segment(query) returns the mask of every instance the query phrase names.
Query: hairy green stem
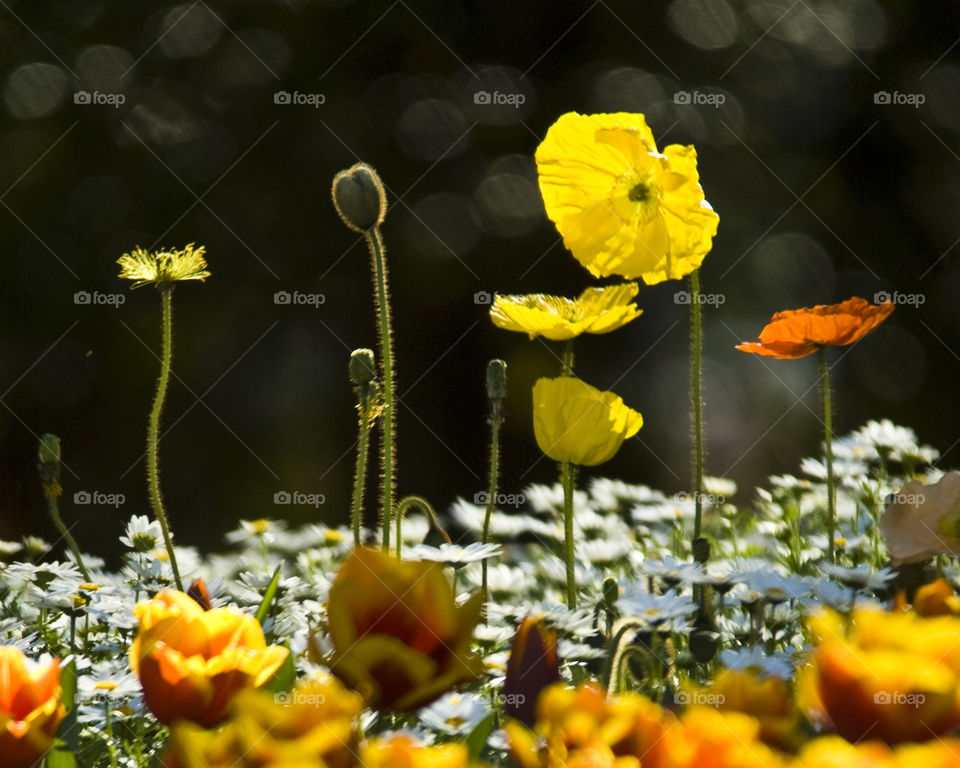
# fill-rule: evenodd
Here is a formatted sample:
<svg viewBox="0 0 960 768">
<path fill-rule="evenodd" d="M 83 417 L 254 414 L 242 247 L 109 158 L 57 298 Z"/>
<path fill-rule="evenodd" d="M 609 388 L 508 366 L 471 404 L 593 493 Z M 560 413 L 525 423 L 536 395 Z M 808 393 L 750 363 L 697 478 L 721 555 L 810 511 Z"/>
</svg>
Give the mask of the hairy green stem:
<svg viewBox="0 0 960 768">
<path fill-rule="evenodd" d="M 574 544 L 573 507 L 575 484 L 575 470 L 571 462 L 561 462 L 561 476 L 564 498 L 565 561 L 566 565 L 567 589 L 567 602 L 570 609 L 575 609 L 577 605 L 577 589 L 575 571 Z"/>
<path fill-rule="evenodd" d="M 384 243 L 378 226 L 374 226 L 365 235 L 372 259 L 373 273 L 376 291 L 375 301 L 378 320 L 378 332 L 383 379 L 383 423 L 381 445 L 381 496 L 382 518 L 382 549 L 389 552 L 395 485 L 395 398 L 394 361 L 392 343 L 392 326 Z"/>
<path fill-rule="evenodd" d="M 158 458 L 159 426 L 169 381 L 172 362 L 172 285 L 163 284 L 158 286 L 162 300 L 162 350 L 161 369 L 156 392 L 148 423 L 147 442 L 147 477 L 150 500 L 155 516 L 161 527 L 165 545 L 170 561 L 176 587 L 180 592 L 184 591 L 176 559 L 170 530 L 160 491 Z"/>
<path fill-rule="evenodd" d="M 76 541 L 65 525 L 60 515 L 58 506 L 59 484 L 56 484 L 56 489 L 47 485 L 44 486 L 45 495 L 47 496 L 48 511 L 56 527 L 65 541 L 66 541 L 85 582 L 92 582 L 92 578 L 83 561 Z"/>
<path fill-rule="evenodd" d="M 574 355 L 573 352 L 573 340 L 570 339 L 565 342 L 562 360 L 562 366 L 561 375 L 567 377 L 573 376 Z"/>
<path fill-rule="evenodd" d="M 370 426 L 369 410 L 365 397 L 361 397 L 361 401 L 358 409 L 360 414 L 357 452 L 351 508 L 351 515 L 355 546 L 359 547 L 361 543 L 361 536 L 364 490 L 366 484 Z"/>
<path fill-rule="evenodd" d="M 489 422 L 491 427 L 491 435 L 487 492 L 487 500 L 482 533 L 482 544 L 488 544 L 490 522 L 496 499 L 499 481 L 500 457 L 500 428 L 503 422 L 503 415 L 502 398 L 491 398 L 491 413 Z M 488 578 L 488 562 L 485 557 L 482 562 L 482 593 L 487 596 Z"/>
<path fill-rule="evenodd" d="M 690 371 L 691 425 L 693 434 L 692 467 L 694 490 L 695 513 L 693 538 L 697 539 L 701 537 L 704 456 L 702 414 L 702 349 L 703 343 L 700 293 L 699 270 L 694 270 L 690 275 L 691 339 L 691 367 Z"/>
<path fill-rule="evenodd" d="M 835 562 L 834 542 L 836 521 L 835 502 L 835 482 L 833 470 L 832 443 L 832 412 L 830 376 L 824 348 L 820 346 L 818 353 L 821 392 L 824 412 L 825 456 L 827 479 L 827 517 L 828 539 L 828 554 L 830 562 Z"/>
</svg>

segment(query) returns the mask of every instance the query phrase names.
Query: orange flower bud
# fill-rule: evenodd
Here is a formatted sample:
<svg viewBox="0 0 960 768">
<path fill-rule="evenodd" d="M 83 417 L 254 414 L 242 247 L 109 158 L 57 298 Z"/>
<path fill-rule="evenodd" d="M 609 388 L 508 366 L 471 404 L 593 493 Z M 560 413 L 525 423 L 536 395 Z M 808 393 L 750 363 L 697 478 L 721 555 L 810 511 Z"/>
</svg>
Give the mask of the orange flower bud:
<svg viewBox="0 0 960 768">
<path fill-rule="evenodd" d="M 0 764 L 5 768 L 27 768 L 40 760 L 52 745 L 53 736 L 66 712 L 61 700 L 60 672 L 58 659 L 54 659 L 46 665 L 31 665 L 20 650 L 11 646 L 0 646 Z"/>
<path fill-rule="evenodd" d="M 134 610 L 140 625 L 140 631 L 130 650 L 130 666 L 139 677 L 147 706 L 161 722 L 168 723 L 180 718 L 187 719 L 209 728 L 223 719 L 226 707 L 233 695 L 246 687 L 259 687 L 268 681 L 286 659 L 288 650 L 279 646 L 267 647 L 260 625 L 251 616 L 226 608 L 204 610 L 194 599 L 179 591 L 165 590 L 151 600 L 139 603 Z"/>
</svg>

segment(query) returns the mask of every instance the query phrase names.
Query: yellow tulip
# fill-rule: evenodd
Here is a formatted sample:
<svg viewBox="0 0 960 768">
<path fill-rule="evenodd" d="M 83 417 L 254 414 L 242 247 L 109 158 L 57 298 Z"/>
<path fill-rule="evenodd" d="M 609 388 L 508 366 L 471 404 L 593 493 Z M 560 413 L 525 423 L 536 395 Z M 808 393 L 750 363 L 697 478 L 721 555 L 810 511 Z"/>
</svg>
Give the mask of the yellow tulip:
<svg viewBox="0 0 960 768">
<path fill-rule="evenodd" d="M 594 466 L 610 460 L 618 451 L 624 440 L 636 434 L 643 425 L 642 415 L 626 406 L 620 397 L 611 392 L 603 392 L 574 377 L 540 378 L 533 389 L 534 430 L 538 445 L 547 456 L 559 462 L 570 462 L 581 465 Z"/>
<path fill-rule="evenodd" d="M 586 115 L 566 113 L 551 126 L 536 153 L 540 188 L 548 217 L 555 223 L 568 249 L 594 276 L 621 275 L 628 278 L 642 278 L 648 285 L 683 277 L 698 268 L 710 249 L 720 219 L 705 199 L 698 177 L 696 151 L 692 146 L 668 145 L 661 154 L 643 115 L 626 113 Z"/>
<path fill-rule="evenodd" d="M 139 677 L 147 705 L 160 722 L 169 723 L 176 719 L 188 719 L 208 727 L 223 719 L 230 699 L 243 688 L 260 686 L 267 682 L 285 661 L 289 651 L 279 646 L 267 647 L 261 627 L 253 617 L 228 608 L 218 608 L 206 611 L 188 595 L 173 589 L 159 592 L 155 599 L 139 603 L 134 610 L 139 622 L 139 633 L 131 647 L 129 655 L 131 667 Z"/>
<path fill-rule="evenodd" d="M 61 701 L 60 670 L 56 658 L 43 666 L 31 664 L 17 647 L 0 645 L 0 767 L 5 768 L 26 768 L 38 762 L 52 745 L 53 736 L 65 714 L 65 708 Z"/>
<path fill-rule="evenodd" d="M 584 333 L 601 334 L 608 333 L 621 327 L 643 313 L 630 301 L 637 295 L 638 287 L 635 282 L 617 285 L 588 288 L 576 299 L 540 294 L 513 296 L 496 296 L 490 310 L 490 316 L 495 325 L 506 330 L 528 333 L 531 339 L 538 336 L 557 341 L 568 340 Z"/>
<path fill-rule="evenodd" d="M 372 549 L 358 548 L 352 551 L 341 567 L 330 589 L 327 609 L 329 634 L 334 648 L 332 656 L 326 660 L 332 671 L 348 685 L 364 695 L 370 705 L 402 710 L 412 710 L 428 704 L 456 685 L 477 680 L 483 669 L 482 659 L 469 650 L 483 601 L 483 595 L 479 592 L 460 606 L 456 605 L 454 592 L 441 564 L 426 562 L 406 562 Z"/>
</svg>

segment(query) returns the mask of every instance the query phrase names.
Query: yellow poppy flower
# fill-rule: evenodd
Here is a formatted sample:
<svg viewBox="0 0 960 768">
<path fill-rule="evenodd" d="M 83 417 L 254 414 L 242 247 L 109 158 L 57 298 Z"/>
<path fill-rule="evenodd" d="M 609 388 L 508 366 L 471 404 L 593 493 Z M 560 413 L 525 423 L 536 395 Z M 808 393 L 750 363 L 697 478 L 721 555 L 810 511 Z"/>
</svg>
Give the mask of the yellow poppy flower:
<svg viewBox="0 0 960 768">
<path fill-rule="evenodd" d="M 606 462 L 616 454 L 624 440 L 636 434 L 643 425 L 642 415 L 626 406 L 620 397 L 611 392 L 601 391 L 574 377 L 540 378 L 533 388 L 534 427 L 537 444 L 547 456 L 557 461 L 593 466 Z"/>
<path fill-rule="evenodd" d="M 637 295 L 638 287 L 635 282 L 610 286 L 588 288 L 576 299 L 540 294 L 513 296 L 497 296 L 489 312 L 494 325 L 507 330 L 527 333 L 531 339 L 538 335 L 554 341 L 568 340 L 583 333 L 604 334 L 621 327 L 643 313 L 631 300 Z"/>
<path fill-rule="evenodd" d="M 696 151 L 692 146 L 668 145 L 661 154 L 642 114 L 623 113 L 588 115 L 567 112 L 552 125 L 536 153 L 540 187 L 548 217 L 555 223 L 569 251 L 595 276 L 618 274 L 628 278 L 642 278 L 647 285 L 683 277 L 698 268 L 710 249 L 720 218 L 705 199 L 698 177 Z"/>
</svg>

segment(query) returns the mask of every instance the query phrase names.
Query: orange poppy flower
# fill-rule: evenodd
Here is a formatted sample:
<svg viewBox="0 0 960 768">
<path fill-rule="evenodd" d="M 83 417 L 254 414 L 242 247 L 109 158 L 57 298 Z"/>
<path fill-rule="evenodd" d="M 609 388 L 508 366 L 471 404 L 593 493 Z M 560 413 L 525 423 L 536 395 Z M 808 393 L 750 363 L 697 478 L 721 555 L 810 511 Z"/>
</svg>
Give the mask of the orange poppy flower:
<svg viewBox="0 0 960 768">
<path fill-rule="evenodd" d="M 56 658 L 45 665 L 31 665 L 20 650 L 12 646 L 0 646 L 0 764 L 5 768 L 26 768 L 38 762 L 52 745 L 54 735 L 65 714 L 65 708 L 61 701 L 60 668 Z"/>
<path fill-rule="evenodd" d="M 760 333 L 759 342 L 745 342 L 736 346 L 738 350 L 784 359 L 795 359 L 807 356 L 827 345 L 845 346 L 854 343 L 875 329 L 890 315 L 895 305 L 889 301 L 879 305 L 874 305 L 859 297 L 853 297 L 841 303 L 780 312 L 775 314 Z"/>
</svg>

